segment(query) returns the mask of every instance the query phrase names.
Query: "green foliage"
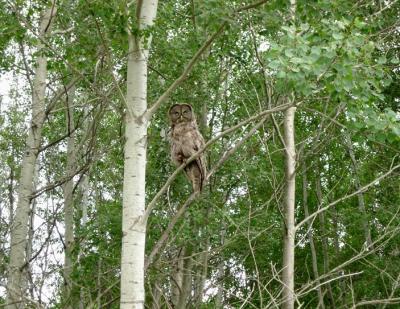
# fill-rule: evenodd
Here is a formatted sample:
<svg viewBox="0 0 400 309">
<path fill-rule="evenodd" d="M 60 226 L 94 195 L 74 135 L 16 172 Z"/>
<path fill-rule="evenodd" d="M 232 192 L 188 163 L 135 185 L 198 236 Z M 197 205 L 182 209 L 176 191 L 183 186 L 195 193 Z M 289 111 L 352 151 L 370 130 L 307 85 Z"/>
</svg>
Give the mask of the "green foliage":
<svg viewBox="0 0 400 309">
<path fill-rule="evenodd" d="M 127 13 L 122 1 L 83 1 L 59 3 L 54 27 L 60 34 L 49 36 L 45 51 L 49 72 L 46 102 L 50 102 L 56 90 L 65 86 L 75 76 L 79 77 L 74 105 L 78 167 L 89 166 L 74 177 L 75 234 L 72 305 L 77 308 L 82 298 L 84 308 L 99 302 L 103 307 L 118 308 L 120 264 L 125 103 L 121 95 L 126 93 L 127 30 L 145 39 L 152 35 L 148 77 L 148 106 L 155 102 L 180 74 L 201 45 L 226 21 L 226 28 L 200 59 L 186 80 L 159 109 L 149 123 L 147 148 L 146 203 L 150 201 L 175 170 L 169 154 L 167 109 L 174 102 L 186 102 L 192 105 L 206 140 L 247 118 L 293 97 L 298 106 L 295 125 L 298 160 L 296 180 L 296 223 L 305 218 L 301 164 L 307 167 L 307 201 L 310 213 L 357 190 L 356 176 L 361 185 L 368 184 L 399 162 L 400 127 L 399 120 L 398 36 L 390 32 L 383 34 L 398 20 L 398 5 L 387 9 L 385 16 L 370 16 L 379 9 L 374 2 L 361 4 L 343 0 L 329 1 L 297 1 L 296 22 L 289 24 L 289 2 L 268 1 L 265 5 L 234 14 L 234 10 L 253 1 L 160 1 L 155 26 L 138 31 L 134 2 Z M 270 118 L 213 174 L 203 195 L 191 205 L 174 227 L 146 274 L 146 305 L 152 306 L 154 286 L 159 286 L 163 292 L 161 306 L 171 301 L 171 289 L 177 258 L 185 247 L 190 251 L 195 262 L 191 272 L 197 281 L 204 270 L 203 252 L 208 252 L 205 274 L 207 292 L 199 308 L 215 308 L 217 287 L 224 288 L 223 307 L 272 307 L 272 296 L 278 300 L 282 285 L 279 279 L 282 263 L 284 148 L 281 142 L 283 113 L 274 113 L 274 121 Z M 399 269 L 398 194 L 399 183 L 396 174 L 362 192 L 367 214 L 360 213 L 358 195 L 346 199 L 324 212 L 324 221 L 316 216 L 311 229 L 317 254 L 317 268 L 322 278 L 325 307 L 350 307 L 354 301 L 381 299 L 389 296 Z M 63 97 L 48 115 L 43 131 L 43 146 L 52 145 L 40 153 L 39 187 L 58 183 L 40 196 L 35 219 L 43 223 L 35 231 L 34 252 L 40 252 L 32 265 L 44 267 L 43 273 L 33 275 L 35 284 L 44 278 L 51 291 L 49 308 L 63 308 L 67 301 L 63 299 L 62 256 L 44 268 L 45 249 L 64 252 L 59 238 L 63 236 L 62 188 L 57 181 L 65 177 L 66 157 L 66 105 Z M 22 158 L 30 98 L 28 86 L 19 88 L 15 83 L 13 95 L 19 99 L 7 104 L 0 114 L 1 181 L 1 219 L 6 221 L 10 205 L 7 188 L 16 197 L 16 183 Z M 20 76 L 27 73 L 18 45 L 23 43 L 29 72 L 35 68 L 37 37 L 7 5 L 0 3 L 0 62 L 1 72 L 12 69 L 14 74 Z M 158 203 L 147 221 L 146 254 L 150 254 L 172 219 L 191 193 L 191 186 L 181 173 Z M 310 227 L 306 223 L 297 232 L 295 289 L 309 289 L 298 297 L 304 308 L 318 307 L 308 233 Z M 255 122 L 240 128 L 214 143 L 206 152 L 209 170 L 249 131 Z M 35 2 L 23 4 L 23 17 L 35 26 L 43 7 Z M 84 175 L 89 175 L 88 222 L 83 224 L 83 194 L 80 181 Z M 367 219 L 377 251 L 365 251 L 363 224 Z M 350 136 L 358 166 L 356 172 L 343 139 Z M 0 229 L 2 243 L 9 235 L 8 226 Z M 318 198 L 315 184 L 321 182 L 322 203 Z M 1 244 L 0 254 L 7 255 L 8 249 Z M 326 289 L 330 280 L 333 301 Z M 347 263 L 362 251 L 364 256 Z M 400 297 L 397 288 L 392 297 Z M 12 169 L 14 180 L 8 178 Z M 243 305 L 246 298 L 252 303 Z"/>
<path fill-rule="evenodd" d="M 279 41 L 271 41 L 271 46 L 264 56 L 267 61 L 267 66 L 276 77 L 278 91 L 292 90 L 300 96 L 317 95 L 321 93 L 347 101 L 369 102 L 372 98 L 381 99 L 381 87 L 387 85 L 388 81 L 385 77 L 382 59 L 378 60 L 375 66 L 373 56 L 375 48 L 375 43 L 360 31 L 364 24 L 357 19 L 350 21 L 343 18 L 339 20 L 322 19 L 318 28 L 305 23 L 295 26 L 285 26 L 281 27 L 282 35 L 278 34 Z"/>
</svg>

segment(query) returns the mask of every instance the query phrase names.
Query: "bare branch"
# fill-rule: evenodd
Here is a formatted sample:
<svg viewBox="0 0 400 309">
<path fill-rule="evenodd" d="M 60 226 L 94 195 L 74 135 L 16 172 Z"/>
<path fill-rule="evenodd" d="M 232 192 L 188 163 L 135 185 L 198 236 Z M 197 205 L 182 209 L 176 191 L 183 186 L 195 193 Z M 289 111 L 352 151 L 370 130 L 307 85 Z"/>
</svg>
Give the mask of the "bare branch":
<svg viewBox="0 0 400 309">
<path fill-rule="evenodd" d="M 321 208 L 306 218 L 296 225 L 296 230 L 297 230 L 303 225 L 307 222 L 312 219 L 319 214 L 325 211 L 331 207 L 345 200 L 357 195 L 358 194 L 367 191 L 370 187 L 374 185 L 381 180 L 387 177 L 388 176 L 400 167 L 400 164 L 399 164 L 390 169 L 390 170 L 374 180 L 366 185 L 362 187 L 358 190 L 350 194 L 336 200 L 336 201 L 332 202 L 326 206 Z"/>
<path fill-rule="evenodd" d="M 180 84 L 185 81 L 188 76 L 191 72 L 194 66 L 200 59 L 202 54 L 210 47 L 213 42 L 222 32 L 227 24 L 226 20 L 220 26 L 216 32 L 206 41 L 203 44 L 200 48 L 191 59 L 181 74 L 170 86 L 158 99 L 145 113 L 142 117 L 144 117 L 148 122 L 151 118 L 161 105 L 161 104 L 167 100 L 173 91 L 175 91 Z M 269 0 L 262 0 L 252 4 L 241 7 L 237 9 L 233 12 L 232 16 L 240 12 L 254 8 L 263 4 Z"/>
<path fill-rule="evenodd" d="M 241 122 L 234 126 L 233 126 L 218 134 L 204 145 L 204 147 L 197 152 L 188 159 L 185 164 L 183 164 L 177 168 L 174 172 L 168 179 L 162 188 L 157 193 L 152 200 L 148 205 L 145 213 L 142 220 L 145 222 L 148 218 L 152 210 L 155 206 L 159 198 L 165 193 L 167 189 L 179 173 L 189 164 L 196 159 L 211 145 L 219 139 L 224 136 L 249 123 L 261 117 L 277 112 L 285 110 L 293 105 L 291 103 L 287 103 L 277 107 L 264 111 Z"/>
<path fill-rule="evenodd" d="M 213 42 L 222 32 L 227 23 L 225 21 L 219 28 L 201 47 L 192 58 L 187 65 L 184 70 L 181 74 L 179 78 L 174 81 L 170 86 L 158 99 L 146 112 L 143 116 L 148 122 L 154 114 L 158 109 L 163 102 L 167 100 L 171 93 L 176 90 L 181 83 L 184 82 L 196 63 L 197 63 L 201 56 L 208 48 Z"/>
</svg>

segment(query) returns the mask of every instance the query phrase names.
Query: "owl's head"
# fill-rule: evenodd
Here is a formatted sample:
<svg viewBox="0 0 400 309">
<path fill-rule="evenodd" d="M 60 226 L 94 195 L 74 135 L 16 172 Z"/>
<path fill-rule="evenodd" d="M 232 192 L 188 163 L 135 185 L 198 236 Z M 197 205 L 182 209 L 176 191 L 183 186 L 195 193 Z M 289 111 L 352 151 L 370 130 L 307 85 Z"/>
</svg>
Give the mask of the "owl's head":
<svg viewBox="0 0 400 309">
<path fill-rule="evenodd" d="M 172 124 L 175 124 L 194 121 L 194 117 L 192 107 L 188 104 L 173 104 L 169 110 L 169 118 Z"/>
</svg>

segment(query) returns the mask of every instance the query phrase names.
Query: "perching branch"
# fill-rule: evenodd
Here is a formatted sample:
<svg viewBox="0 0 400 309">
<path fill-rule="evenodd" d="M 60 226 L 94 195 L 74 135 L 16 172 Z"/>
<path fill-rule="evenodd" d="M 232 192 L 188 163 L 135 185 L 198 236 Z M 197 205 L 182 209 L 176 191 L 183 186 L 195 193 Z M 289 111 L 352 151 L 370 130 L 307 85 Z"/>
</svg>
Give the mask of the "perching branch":
<svg viewBox="0 0 400 309">
<path fill-rule="evenodd" d="M 157 193 L 152 200 L 148 205 L 142 219 L 144 223 L 148 218 L 152 210 L 155 206 L 159 198 L 165 193 L 167 189 L 179 173 L 189 164 L 196 159 L 211 145 L 224 136 L 249 123 L 261 117 L 266 116 L 273 113 L 285 110 L 294 105 L 290 103 L 286 103 L 279 106 L 262 112 L 245 120 L 242 121 L 236 125 L 233 126 L 218 134 L 213 138 L 206 143 L 203 148 L 198 151 L 187 160 L 185 164 L 183 164 L 177 168 L 174 172 L 168 179 L 164 185 Z"/>
<path fill-rule="evenodd" d="M 170 233 L 180 217 L 183 215 L 187 208 L 197 197 L 199 195 L 198 192 L 193 192 L 189 197 L 184 203 L 175 215 L 171 220 L 168 226 L 156 244 L 147 258 L 145 264 L 145 271 L 152 262 L 154 258 L 158 253 L 168 238 Z M 237 143 L 224 153 L 220 159 L 211 171 L 207 174 L 206 179 L 206 184 L 210 178 L 223 163 L 249 138 L 256 132 L 266 120 L 268 118 L 268 114 L 264 114 L 264 117 Z M 205 147 L 193 156 L 188 160 L 187 165 L 190 159 L 195 159 L 194 156 L 202 154 L 200 151 L 204 151 L 208 143 L 207 143 Z M 168 186 L 169 181 L 182 166 L 182 170 L 184 165 L 181 165 L 170 177 L 167 182 Z M 164 189 L 165 185 L 164 186 L 157 194 L 161 192 Z M 149 206 L 146 211 L 149 210 Z M 157 196 L 152 201 L 154 201 Z M 220 135 L 225 132 L 222 132 Z"/>
</svg>

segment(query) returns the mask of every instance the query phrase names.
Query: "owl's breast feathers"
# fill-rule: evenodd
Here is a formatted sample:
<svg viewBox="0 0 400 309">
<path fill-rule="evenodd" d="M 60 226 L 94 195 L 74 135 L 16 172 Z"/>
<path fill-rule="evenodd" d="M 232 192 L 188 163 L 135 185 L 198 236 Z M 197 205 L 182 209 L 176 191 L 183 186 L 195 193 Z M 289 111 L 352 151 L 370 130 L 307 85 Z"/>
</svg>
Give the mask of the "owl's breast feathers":
<svg viewBox="0 0 400 309">
<path fill-rule="evenodd" d="M 171 151 L 173 162 L 178 166 L 182 164 L 199 150 L 203 148 L 205 143 L 203 138 L 198 129 L 196 123 L 178 123 L 173 126 L 171 132 Z M 206 165 L 204 156 L 200 155 L 197 159 L 188 165 L 185 170 L 189 179 L 191 178 L 187 173 L 191 174 L 194 170 L 194 169 L 198 171 L 197 173 L 199 178 L 197 182 L 196 189 L 202 189 L 205 180 L 206 174 Z"/>
<path fill-rule="evenodd" d="M 182 162 L 176 162 L 179 164 L 183 164 L 183 159 L 187 159 L 199 150 L 204 142 L 202 137 L 199 133 L 197 127 L 193 124 L 184 123 L 180 123 L 175 125 L 172 129 L 171 136 L 172 141 L 173 153 L 177 155 L 182 158 Z"/>
</svg>

